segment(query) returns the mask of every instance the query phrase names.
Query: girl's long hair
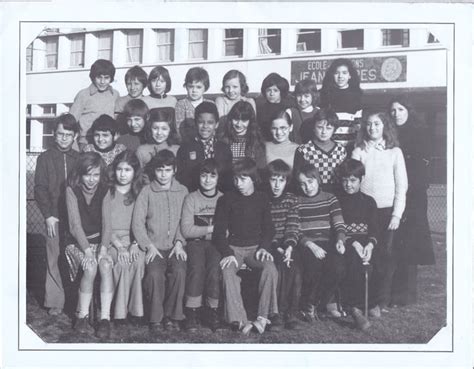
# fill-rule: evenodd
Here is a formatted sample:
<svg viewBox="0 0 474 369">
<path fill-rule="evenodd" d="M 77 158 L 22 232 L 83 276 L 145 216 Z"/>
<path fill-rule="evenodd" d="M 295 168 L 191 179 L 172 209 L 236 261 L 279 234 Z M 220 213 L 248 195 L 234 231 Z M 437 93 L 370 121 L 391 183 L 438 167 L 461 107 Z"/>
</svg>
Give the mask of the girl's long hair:
<svg viewBox="0 0 474 369">
<path fill-rule="evenodd" d="M 333 99 L 333 93 L 337 88 L 334 79 L 334 75 L 338 67 L 343 66 L 347 67 L 351 78 L 349 80 L 349 89 L 362 94 L 362 91 L 360 87 L 360 79 L 358 74 L 355 68 L 350 60 L 345 58 L 338 58 L 333 61 L 330 66 L 325 73 L 322 84 L 322 87 L 320 91 L 321 104 L 324 106 L 330 106 Z"/>
<path fill-rule="evenodd" d="M 256 119 L 255 112 L 251 104 L 245 101 L 237 101 L 231 109 L 227 117 L 227 123 L 226 130 L 224 133 L 223 141 L 229 145 L 238 138 L 233 128 L 232 120 L 248 120 L 249 124 L 245 135 L 246 143 L 245 154 L 249 157 L 255 157 L 256 151 L 263 149 L 263 145 L 260 130 L 257 124 Z"/>
<path fill-rule="evenodd" d="M 106 164 L 102 158 L 99 153 L 93 152 L 84 152 L 80 154 L 78 159 L 68 178 L 68 186 L 74 189 L 80 185 L 82 176 L 87 174 L 91 169 L 99 167 L 100 169 L 100 177 L 99 186 L 105 185 L 106 181 Z"/>
<path fill-rule="evenodd" d="M 399 147 L 399 142 L 397 137 L 397 133 L 395 125 L 393 122 L 385 112 L 370 111 L 364 112 L 361 124 L 361 127 L 357 135 L 355 146 L 364 149 L 367 147 L 367 142 L 370 140 L 367 131 L 368 119 L 373 116 L 379 117 L 383 124 L 383 138 L 385 141 L 385 145 L 386 149 L 390 149 L 395 147 Z"/>
<path fill-rule="evenodd" d="M 408 96 L 404 95 L 400 95 L 392 98 L 389 103 L 387 109 L 388 114 L 391 119 L 391 108 L 392 104 L 397 103 L 401 105 L 407 109 L 408 113 L 408 118 L 406 124 L 409 124 L 415 127 L 421 127 L 425 128 L 425 124 L 420 118 L 408 97 Z"/>
<path fill-rule="evenodd" d="M 150 110 L 149 115 L 144 128 L 144 132 L 145 142 L 149 144 L 157 144 L 153 137 L 151 128 L 153 123 L 158 122 L 167 122 L 170 128 L 170 132 L 168 137 L 166 141 L 169 146 L 179 143 L 175 120 L 175 116 L 174 109 L 165 107 L 163 108 L 155 108 Z"/>
<path fill-rule="evenodd" d="M 134 202 L 138 195 L 142 187 L 142 172 L 139 161 L 136 155 L 133 151 L 127 150 L 117 155 L 112 164 L 110 170 L 109 175 L 110 191 L 113 198 L 116 192 L 116 189 L 115 185 L 117 184 L 116 171 L 117 168 L 120 163 L 126 163 L 132 167 L 134 171 L 134 174 L 130 190 L 127 194 L 125 194 L 124 204 L 128 206 Z"/>
</svg>

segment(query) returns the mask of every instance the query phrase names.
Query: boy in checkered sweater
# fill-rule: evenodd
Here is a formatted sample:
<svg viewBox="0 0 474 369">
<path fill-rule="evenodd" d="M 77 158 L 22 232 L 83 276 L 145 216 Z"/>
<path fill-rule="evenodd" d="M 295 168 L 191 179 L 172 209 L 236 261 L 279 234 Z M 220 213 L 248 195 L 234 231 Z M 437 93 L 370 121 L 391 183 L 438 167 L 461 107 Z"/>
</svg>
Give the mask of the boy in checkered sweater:
<svg viewBox="0 0 474 369">
<path fill-rule="evenodd" d="M 338 119 L 336 114 L 331 109 L 321 109 L 316 114 L 314 120 L 314 139 L 298 147 L 295 153 L 294 163 L 293 167 L 296 174 L 307 162 L 318 169 L 321 180 L 321 190 L 328 192 L 334 192 L 336 180 L 335 169 L 339 164 L 343 162 L 347 155 L 346 149 L 340 143 L 335 143 L 332 139 L 334 132 L 338 126 Z"/>
</svg>

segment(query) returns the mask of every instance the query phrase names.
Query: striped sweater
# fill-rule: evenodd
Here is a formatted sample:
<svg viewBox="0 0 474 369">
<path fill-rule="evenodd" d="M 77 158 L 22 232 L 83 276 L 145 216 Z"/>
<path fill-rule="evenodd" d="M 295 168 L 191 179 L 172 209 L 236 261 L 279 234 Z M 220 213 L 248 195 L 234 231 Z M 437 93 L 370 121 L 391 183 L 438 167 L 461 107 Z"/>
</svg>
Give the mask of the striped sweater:
<svg viewBox="0 0 474 369">
<path fill-rule="evenodd" d="M 345 240 L 345 226 L 340 205 L 336 197 L 330 193 L 319 191 L 318 194 L 312 197 L 299 197 L 298 214 L 300 224 L 301 242 L 303 245 L 308 241 L 319 242 L 317 241 L 328 242 L 334 233 L 337 240 Z"/>
<path fill-rule="evenodd" d="M 298 199 L 296 195 L 287 192 L 277 198 L 271 198 L 271 215 L 273 224 L 275 228 L 275 235 L 272 242 L 272 247 L 281 247 L 286 248 L 291 245 L 294 248 L 297 244 L 299 233 L 298 204 Z"/>
</svg>

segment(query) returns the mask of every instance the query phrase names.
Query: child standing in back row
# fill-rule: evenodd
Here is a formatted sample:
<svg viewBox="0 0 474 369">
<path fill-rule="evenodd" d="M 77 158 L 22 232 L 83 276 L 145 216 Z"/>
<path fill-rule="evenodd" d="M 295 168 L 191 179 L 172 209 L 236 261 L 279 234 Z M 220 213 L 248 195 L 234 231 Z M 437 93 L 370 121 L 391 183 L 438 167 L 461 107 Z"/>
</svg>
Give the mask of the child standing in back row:
<svg viewBox="0 0 474 369">
<path fill-rule="evenodd" d="M 179 101 L 176 105 L 176 122 L 178 134 L 181 142 L 185 142 L 193 140 L 196 136 L 196 128 L 194 123 L 195 109 L 198 105 L 204 101 L 212 102 L 212 101 L 204 99 L 204 94 L 209 88 L 210 84 L 208 71 L 200 67 L 195 67 L 188 70 L 185 77 L 184 87 L 187 89 L 187 97 Z"/>
<path fill-rule="evenodd" d="M 407 174 L 403 154 L 398 145 L 394 124 L 385 113 L 375 112 L 367 112 L 358 135 L 355 149 L 352 154 L 352 158 L 361 161 L 365 167 L 366 174 L 361 183 L 361 191 L 374 198 L 377 204 L 378 231 L 377 236 L 378 243 L 374 273 L 374 277 L 377 282 L 376 290 L 378 303 L 381 310 L 385 310 L 390 302 L 391 292 L 391 285 L 397 259 L 392 248 L 394 233 L 400 225 L 400 220 L 405 209 L 406 195 L 408 185 Z M 378 310 L 374 315 L 379 315 Z"/>
<path fill-rule="evenodd" d="M 105 114 L 114 117 L 115 103 L 119 96 L 118 92 L 109 85 L 113 82 L 115 74 L 115 67 L 109 60 L 99 59 L 92 64 L 89 75 L 92 84 L 87 88 L 80 91 L 76 96 L 69 112 L 74 116 L 79 123 L 81 129 L 78 141 L 80 151 L 89 141 L 88 133 L 92 124 L 100 115 Z"/>
<path fill-rule="evenodd" d="M 151 70 L 148 79 L 148 88 L 151 95 L 143 97 L 143 100 L 147 105 L 150 110 L 156 108 L 170 108 L 174 111 L 177 103 L 177 99 L 175 97 L 168 94 L 172 87 L 171 82 L 171 78 L 169 72 L 166 68 L 161 66 L 157 66 Z"/>
<path fill-rule="evenodd" d="M 115 108 L 116 120 L 119 114 L 123 113 L 125 105 L 130 101 L 134 99 L 138 99 L 143 98 L 143 92 L 147 84 L 148 75 L 142 68 L 138 66 L 134 66 L 127 71 L 124 78 L 126 87 L 127 89 L 128 95 L 120 97 L 116 100 Z"/>
</svg>

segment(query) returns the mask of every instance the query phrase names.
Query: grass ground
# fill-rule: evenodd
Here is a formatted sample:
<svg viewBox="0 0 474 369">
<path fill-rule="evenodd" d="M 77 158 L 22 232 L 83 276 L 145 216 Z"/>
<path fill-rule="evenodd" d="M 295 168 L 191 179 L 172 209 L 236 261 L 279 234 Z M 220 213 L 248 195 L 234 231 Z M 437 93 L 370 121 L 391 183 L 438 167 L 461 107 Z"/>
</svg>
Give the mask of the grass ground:
<svg viewBox="0 0 474 369">
<path fill-rule="evenodd" d="M 262 335 L 251 333 L 248 337 L 228 330 L 216 333 L 203 329 L 195 333 L 180 332 L 171 334 L 165 332 L 157 339 L 152 340 L 148 333 L 147 327 L 113 326 L 111 338 L 103 342 L 114 343 L 282 343 L 427 343 L 446 323 L 446 241 L 444 236 L 433 234 L 434 247 L 437 261 L 437 265 L 419 267 L 418 276 L 418 302 L 414 305 L 392 309 L 377 320 L 371 319 L 372 326 L 366 333 L 355 329 L 351 318 L 345 318 L 339 321 L 325 320 L 312 325 L 303 322 L 303 329 L 296 331 L 285 331 L 277 333 L 266 332 Z M 72 329 L 72 321 L 70 316 L 50 317 L 41 306 L 42 286 L 41 262 L 45 260 L 40 247 L 33 247 L 33 240 L 29 240 L 28 261 L 27 322 L 31 329 L 47 343 L 97 343 L 102 342 L 91 334 L 80 335 Z"/>
</svg>

